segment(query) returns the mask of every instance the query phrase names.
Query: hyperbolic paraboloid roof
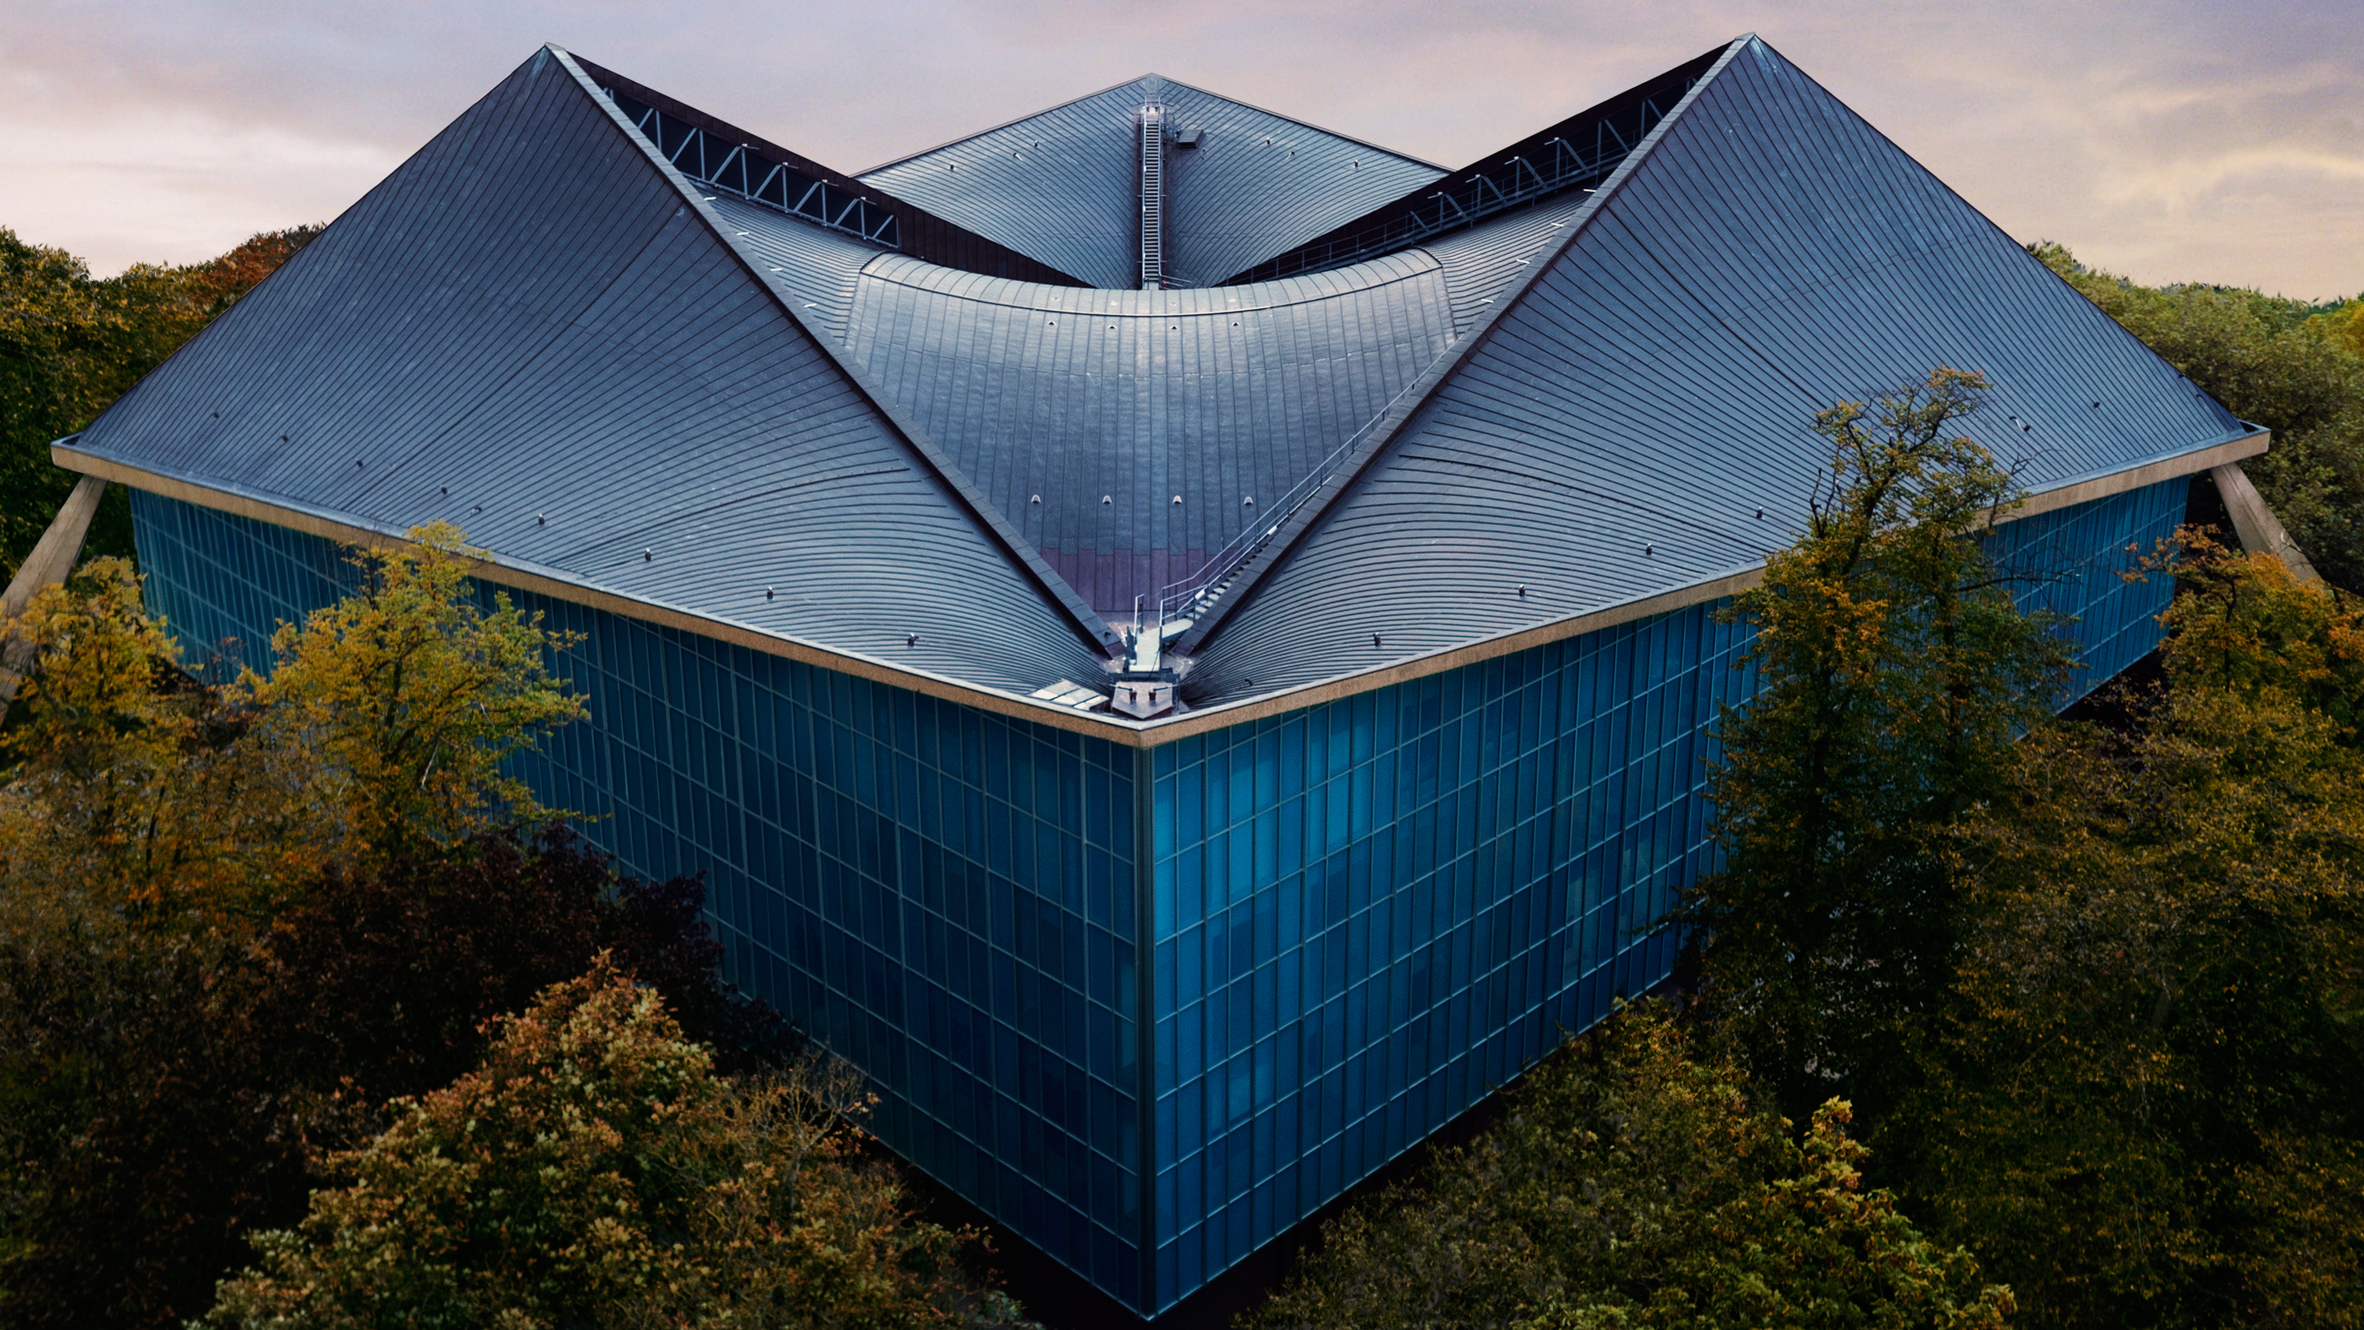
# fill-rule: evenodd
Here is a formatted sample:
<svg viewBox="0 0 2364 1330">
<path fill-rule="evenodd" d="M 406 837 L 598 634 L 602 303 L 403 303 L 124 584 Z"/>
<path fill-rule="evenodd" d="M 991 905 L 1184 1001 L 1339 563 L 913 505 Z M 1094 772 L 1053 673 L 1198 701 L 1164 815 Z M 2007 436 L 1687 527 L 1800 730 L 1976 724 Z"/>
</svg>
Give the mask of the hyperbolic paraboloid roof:
<svg viewBox="0 0 2364 1330">
<path fill-rule="evenodd" d="M 2254 434 L 2054 277 L 1982 216 L 1763 42 L 1744 37 L 1455 172 L 1150 76 L 850 178 L 551 47 L 536 54 L 57 455 L 67 465 L 322 529 L 388 535 L 443 517 L 530 583 L 1014 708 L 1055 680 L 1096 681 L 1136 603 L 1183 619 L 1185 713 L 1236 713 L 1244 700 L 1408 668 L 1745 574 L 1796 528 L 1820 464 L 1813 412 L 1949 365 L 1985 372 L 1995 390 L 1969 428 L 2041 495 L 2102 477 L 2217 457 Z M 1162 289 L 1143 289 L 1143 107 L 1165 125 Z"/>
</svg>

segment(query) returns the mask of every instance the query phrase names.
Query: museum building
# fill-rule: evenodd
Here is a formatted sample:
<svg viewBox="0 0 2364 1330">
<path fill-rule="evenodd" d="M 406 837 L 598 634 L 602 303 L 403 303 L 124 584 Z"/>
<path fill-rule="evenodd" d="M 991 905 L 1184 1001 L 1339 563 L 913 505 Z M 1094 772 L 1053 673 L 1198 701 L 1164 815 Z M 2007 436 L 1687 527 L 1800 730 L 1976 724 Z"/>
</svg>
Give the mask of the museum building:
<svg viewBox="0 0 2364 1330">
<path fill-rule="evenodd" d="M 591 711 L 524 764 L 537 790 L 636 873 L 705 872 L 731 981 L 781 1008 L 874 1081 L 879 1137 L 922 1170 L 1143 1317 L 1170 1308 L 1672 970 L 1678 939 L 1657 921 L 1712 859 L 1703 787 L 1717 707 L 1747 701 L 1746 632 L 1717 613 L 1800 528 L 1826 456 L 1814 413 L 1954 365 L 1994 385 L 1966 427 L 2030 493 L 1987 539 L 2040 605 L 2071 615 L 2083 690 L 2152 650 L 2168 586 L 2119 574 L 2182 520 L 2192 482 L 2267 445 L 1763 41 L 1745 36 L 1454 171 L 1159 77 L 1145 77 L 849 177 L 553 46 L 534 55 L 54 457 L 89 478 L 129 486 L 147 597 L 189 652 L 236 659 L 351 584 L 341 549 L 445 519 L 483 548 L 479 580 L 583 639 L 558 662 Z"/>
</svg>

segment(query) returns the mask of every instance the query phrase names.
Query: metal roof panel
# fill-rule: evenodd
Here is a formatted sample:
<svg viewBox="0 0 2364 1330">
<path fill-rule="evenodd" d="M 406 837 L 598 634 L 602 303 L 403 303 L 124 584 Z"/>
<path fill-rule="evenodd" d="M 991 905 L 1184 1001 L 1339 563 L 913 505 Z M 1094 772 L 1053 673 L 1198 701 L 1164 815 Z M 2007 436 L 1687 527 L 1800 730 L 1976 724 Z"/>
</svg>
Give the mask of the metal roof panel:
<svg viewBox="0 0 2364 1330">
<path fill-rule="evenodd" d="M 1340 272 L 1250 286 L 1194 291 L 1101 291 L 996 280 L 884 255 L 862 270 L 850 323 L 850 349 L 879 383 L 1067 579 L 1102 613 L 1129 612 L 1135 595 L 1151 598 L 1254 525 L 1445 350 L 1451 339 L 1451 305 L 1438 262 L 1417 251 Z"/>
<path fill-rule="evenodd" d="M 1147 76 L 865 172 L 862 181 L 919 204 L 981 235 L 1107 290 L 1138 286 L 1139 188 L 1135 115 L 1148 100 L 1166 105 L 1175 128 L 1201 130 L 1198 148 L 1171 152 L 1165 257 L 1172 282 L 1184 286 L 1213 284 L 1443 174 L 1440 168 L 1158 76 Z"/>
<path fill-rule="evenodd" d="M 1819 408 L 1914 380 L 1939 364 L 1985 372 L 1995 389 L 1966 428 L 2038 491 L 2233 439 L 2250 432 L 1764 43 L 1749 39 L 1660 129 L 1661 138 L 1495 322 L 1380 456 L 1213 633 L 1185 689 L 1195 704 L 1321 679 L 1539 625 L 1752 567 L 1797 529 L 1824 452 L 1809 423 Z"/>
<path fill-rule="evenodd" d="M 393 532 L 443 517 L 495 554 L 618 592 L 771 633 L 1023 693 L 1057 677 L 1091 677 L 1100 659 L 1061 609 L 970 512 L 589 91 L 547 49 L 528 62 L 89 428 L 77 443 L 91 454 L 345 516 L 366 527 Z"/>
</svg>

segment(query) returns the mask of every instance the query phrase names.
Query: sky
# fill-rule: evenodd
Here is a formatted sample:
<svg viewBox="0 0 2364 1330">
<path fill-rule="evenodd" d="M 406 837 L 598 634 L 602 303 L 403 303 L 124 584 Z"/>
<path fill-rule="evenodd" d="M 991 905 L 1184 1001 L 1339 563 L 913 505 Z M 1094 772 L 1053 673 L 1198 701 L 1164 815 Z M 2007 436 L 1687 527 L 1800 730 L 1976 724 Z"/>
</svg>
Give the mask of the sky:
<svg viewBox="0 0 2364 1330">
<path fill-rule="evenodd" d="M 188 263 L 220 253 L 253 232 L 332 218 L 547 41 L 838 168 L 851 172 L 1152 71 L 1443 164 L 1457 167 L 1742 33 L 1754 30 L 2021 241 L 2058 240 L 2087 262 L 2149 283 L 2216 281 L 2314 300 L 2364 293 L 2364 0 L 2048 0 L 2044 3 L 1825 0 L 1783 5 L 1680 0 L 1573 3 L 1297 0 L 878 0 L 549 4 L 470 0 L 236 0 L 12 0 L 0 34 L 0 227 L 83 256 L 102 274 L 138 261 Z"/>
</svg>

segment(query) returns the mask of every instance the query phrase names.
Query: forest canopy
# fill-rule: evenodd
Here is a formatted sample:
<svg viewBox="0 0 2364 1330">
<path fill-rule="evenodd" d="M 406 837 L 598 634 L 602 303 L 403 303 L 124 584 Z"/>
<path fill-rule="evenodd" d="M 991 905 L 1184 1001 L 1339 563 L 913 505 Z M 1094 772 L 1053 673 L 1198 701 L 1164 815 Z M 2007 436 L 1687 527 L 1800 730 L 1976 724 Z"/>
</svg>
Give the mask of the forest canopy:
<svg viewBox="0 0 2364 1330">
<path fill-rule="evenodd" d="M 94 278 L 84 261 L 61 249 L 29 243 L 0 226 L 0 574 L 12 575 L 76 481 L 50 461 L 48 444 L 83 428 L 112 402 L 321 232 L 323 226 L 309 225 L 256 234 L 216 259 L 185 266 L 138 264 L 111 278 Z M 91 534 L 90 554 L 131 555 L 132 549 L 127 501 L 119 488 L 111 492 Z"/>
</svg>

